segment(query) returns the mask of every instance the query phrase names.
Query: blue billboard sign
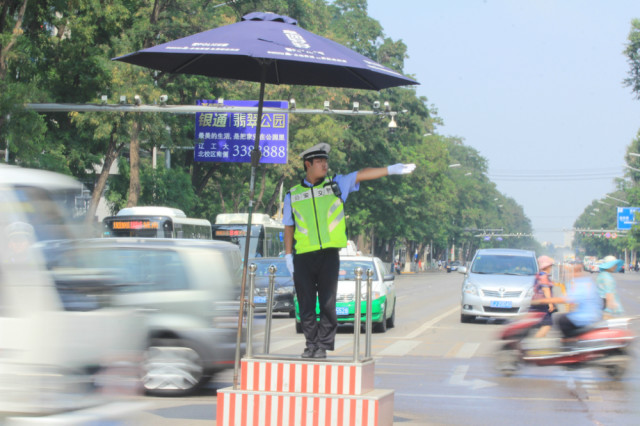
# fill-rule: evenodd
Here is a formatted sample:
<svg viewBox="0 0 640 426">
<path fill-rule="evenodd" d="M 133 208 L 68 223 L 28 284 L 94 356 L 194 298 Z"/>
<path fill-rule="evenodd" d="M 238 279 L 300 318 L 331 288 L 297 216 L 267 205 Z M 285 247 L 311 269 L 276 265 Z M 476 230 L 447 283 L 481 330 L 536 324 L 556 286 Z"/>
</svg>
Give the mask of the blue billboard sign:
<svg viewBox="0 0 640 426">
<path fill-rule="evenodd" d="M 235 112 L 202 112 L 196 114 L 195 139 L 194 160 L 204 162 L 251 162 L 250 153 L 254 149 L 257 118 L 257 113 Z M 281 108 L 284 112 L 272 113 L 263 113 L 259 146 L 262 153 L 260 163 L 286 164 L 288 148 L 288 101 L 264 101 L 264 108 Z M 242 101 L 224 100 L 224 106 L 257 107 L 259 101 Z M 209 106 L 217 104 L 218 100 L 200 100 L 196 105 Z"/>
<path fill-rule="evenodd" d="M 617 207 L 617 230 L 629 230 L 637 223 L 635 214 L 640 211 L 640 207 Z"/>
</svg>

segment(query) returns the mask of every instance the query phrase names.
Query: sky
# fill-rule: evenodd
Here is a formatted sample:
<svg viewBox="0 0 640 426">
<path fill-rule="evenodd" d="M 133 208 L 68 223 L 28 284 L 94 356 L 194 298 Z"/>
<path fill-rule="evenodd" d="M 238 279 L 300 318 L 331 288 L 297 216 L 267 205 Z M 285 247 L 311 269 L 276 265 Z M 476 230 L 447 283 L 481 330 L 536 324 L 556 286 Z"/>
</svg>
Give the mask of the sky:
<svg viewBox="0 0 640 426">
<path fill-rule="evenodd" d="M 427 104 L 435 107 L 444 123 L 436 133 L 463 138 L 465 144 L 474 148 L 488 161 L 488 175 L 500 191 L 520 204 L 531 221 L 537 241 L 564 245 L 566 232 L 588 205 L 615 190 L 614 177 L 623 177 L 626 150 L 640 129 L 640 102 L 623 82 L 630 69 L 624 54 L 632 19 L 640 17 L 640 2 L 635 0 L 396 0 L 368 0 L 368 15 L 381 23 L 385 37 L 405 42 L 408 50 L 404 73 L 418 79 L 417 94 L 428 98 Z"/>
</svg>

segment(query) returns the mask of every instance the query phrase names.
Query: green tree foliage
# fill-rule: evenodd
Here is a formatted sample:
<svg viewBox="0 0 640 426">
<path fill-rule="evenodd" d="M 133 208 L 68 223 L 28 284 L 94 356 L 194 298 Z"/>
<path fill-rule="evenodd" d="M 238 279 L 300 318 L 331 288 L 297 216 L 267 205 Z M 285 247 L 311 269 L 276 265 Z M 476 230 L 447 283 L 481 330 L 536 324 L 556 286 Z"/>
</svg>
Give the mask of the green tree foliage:
<svg viewBox="0 0 640 426">
<path fill-rule="evenodd" d="M 337 41 L 399 72 L 403 72 L 408 47 L 400 40 L 387 39 L 379 22 L 368 16 L 366 0 L 241 0 L 230 2 L 151 0 L 3 1 L 0 12 L 0 137 L 11 144 L 11 162 L 70 173 L 93 187 L 92 207 L 104 192 L 114 212 L 130 203 L 164 205 L 180 208 L 193 217 L 204 217 L 212 221 L 218 213 L 248 211 L 249 164 L 195 163 L 193 156 L 194 131 L 194 115 L 102 113 L 38 113 L 22 108 L 26 102 L 100 103 L 103 94 L 111 105 L 124 96 L 129 104 L 137 94 L 144 104 L 154 104 L 165 93 L 171 104 L 194 104 L 197 100 L 258 98 L 258 83 L 163 73 L 111 60 L 115 57 L 234 22 L 248 12 L 264 10 L 291 16 L 305 29 Z M 291 114 L 289 134 L 289 162 L 285 165 L 262 164 L 257 169 L 255 211 L 278 215 L 281 196 L 305 174 L 299 153 L 320 141 L 332 144 L 331 173 L 348 173 L 366 167 L 379 167 L 400 162 L 418 164 L 411 176 L 393 176 L 363 184 L 360 191 L 351 195 L 346 207 L 350 237 L 365 236 L 378 255 L 389 257 L 394 244 L 421 251 L 431 242 L 437 257 L 442 257 L 453 242 L 467 251 L 489 243 L 474 237 L 471 228 L 504 228 L 505 232 L 529 233 L 532 226 L 519 205 L 501 194 L 486 176 L 487 160 L 460 139 L 439 135 L 436 128 L 442 124 L 436 108 L 410 88 L 399 87 L 377 92 L 320 87 L 267 85 L 265 99 L 295 99 L 299 107 L 321 109 L 327 99 L 333 109 L 351 109 L 353 101 L 370 110 L 374 101 L 389 102 L 399 127 L 390 133 L 388 115 L 362 117 Z M 120 174 L 107 179 L 109 166 L 117 160 Z M 531 245 L 523 240 L 501 242 L 506 246 Z M 158 150 L 156 168 L 152 167 L 154 147 Z M 164 167 L 167 154 L 171 156 L 171 168 Z M 451 163 L 461 163 L 460 169 L 448 168 Z"/>
</svg>

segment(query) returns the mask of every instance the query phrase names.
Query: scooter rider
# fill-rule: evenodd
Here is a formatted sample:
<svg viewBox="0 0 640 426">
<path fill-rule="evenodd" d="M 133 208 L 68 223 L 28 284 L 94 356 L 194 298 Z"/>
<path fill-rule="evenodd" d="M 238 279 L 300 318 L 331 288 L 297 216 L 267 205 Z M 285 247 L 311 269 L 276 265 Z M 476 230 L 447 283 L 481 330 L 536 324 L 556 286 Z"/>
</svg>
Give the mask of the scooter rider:
<svg viewBox="0 0 640 426">
<path fill-rule="evenodd" d="M 596 284 L 590 277 L 585 274 L 581 265 L 575 265 L 573 269 L 574 277 L 572 284 L 567 291 L 566 297 L 555 297 L 532 300 L 531 305 L 546 304 L 551 304 L 570 303 L 575 306 L 574 310 L 560 315 L 557 321 L 559 327 L 565 337 L 573 337 L 577 335 L 579 329 L 593 324 L 602 319 L 602 300 L 599 295 Z"/>
</svg>

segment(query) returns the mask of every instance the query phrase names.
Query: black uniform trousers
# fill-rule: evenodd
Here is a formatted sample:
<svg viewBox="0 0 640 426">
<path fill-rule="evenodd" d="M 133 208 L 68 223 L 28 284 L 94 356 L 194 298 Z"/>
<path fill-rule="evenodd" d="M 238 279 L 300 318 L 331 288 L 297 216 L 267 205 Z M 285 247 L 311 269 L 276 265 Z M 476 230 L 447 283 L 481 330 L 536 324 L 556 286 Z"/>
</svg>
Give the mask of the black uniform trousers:
<svg viewBox="0 0 640 426">
<path fill-rule="evenodd" d="M 340 261 L 339 256 L 339 249 L 332 248 L 294 255 L 294 281 L 299 307 L 302 328 L 306 341 L 306 347 L 312 350 L 319 348 L 327 350 L 334 350 L 335 337 L 337 330 L 336 297 Z M 318 300 L 320 312 L 318 322 L 316 311 L 316 300 Z"/>
</svg>

